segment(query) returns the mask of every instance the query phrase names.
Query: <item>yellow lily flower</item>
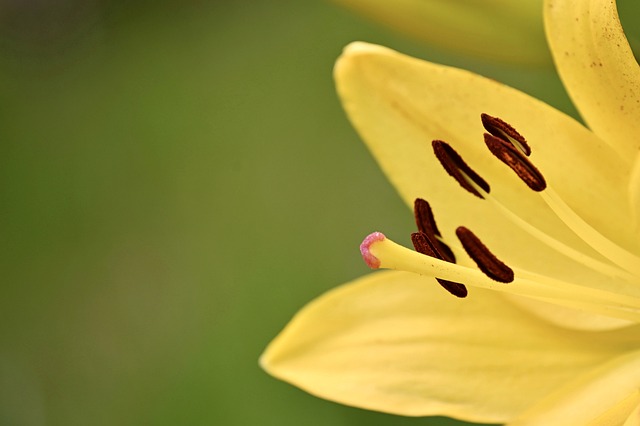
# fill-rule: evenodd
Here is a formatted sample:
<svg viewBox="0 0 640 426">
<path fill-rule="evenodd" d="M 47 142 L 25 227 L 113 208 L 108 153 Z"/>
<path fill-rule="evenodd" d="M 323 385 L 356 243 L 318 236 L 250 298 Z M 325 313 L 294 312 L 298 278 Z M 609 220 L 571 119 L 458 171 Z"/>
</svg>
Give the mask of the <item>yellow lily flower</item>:
<svg viewBox="0 0 640 426">
<path fill-rule="evenodd" d="M 365 238 L 360 249 L 369 267 L 385 268 L 329 292 L 303 308 L 268 347 L 260 360 L 262 367 L 272 375 L 323 398 L 358 407 L 409 416 L 445 415 L 469 421 L 518 425 L 639 425 L 640 417 L 640 72 L 620 25 L 613 0 L 545 0 L 544 15 L 547 36 L 557 68 L 588 128 L 553 108 L 518 91 L 469 72 L 421 61 L 379 46 L 357 42 L 347 47 L 335 67 L 336 86 L 350 119 L 403 199 L 413 208 L 418 231 L 412 235 L 413 249 L 403 247 L 377 231 Z"/>
<path fill-rule="evenodd" d="M 477 0 L 473 1 L 449 0 L 397 0 L 392 2 L 385 0 L 334 0 L 342 5 L 403 34 L 436 46 L 489 60 L 526 65 L 546 65 L 551 62 L 545 41 L 542 20 L 542 0 Z"/>
</svg>

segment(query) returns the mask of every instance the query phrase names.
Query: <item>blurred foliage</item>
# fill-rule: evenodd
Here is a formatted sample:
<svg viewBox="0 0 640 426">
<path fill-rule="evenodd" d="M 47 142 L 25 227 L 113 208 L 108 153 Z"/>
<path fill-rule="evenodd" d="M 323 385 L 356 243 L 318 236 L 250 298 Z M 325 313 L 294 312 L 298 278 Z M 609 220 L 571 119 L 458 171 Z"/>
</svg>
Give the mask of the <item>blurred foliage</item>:
<svg viewBox="0 0 640 426">
<path fill-rule="evenodd" d="M 551 58 L 545 39 L 542 15 L 542 0 L 396 0 L 392 2 L 385 0 L 334 0 L 334 1 L 400 33 L 432 45 L 441 49 L 475 57 L 485 61 L 529 67 L 552 66 Z"/>
<path fill-rule="evenodd" d="M 400 39 L 324 1 L 188 2 L 12 1 L 0 5 L 0 271 L 0 424 L 5 425 L 270 425 L 458 425 L 447 419 L 408 419 L 366 412 L 320 400 L 265 375 L 256 364 L 262 349 L 301 305 L 327 289 L 367 272 L 356 249 L 363 235 L 382 226 L 394 239 L 409 234 L 413 220 L 351 129 L 334 94 L 330 68 L 343 45 L 357 39 L 381 43 L 418 56 L 469 68 L 531 92 L 570 112 L 570 105 L 552 71 L 504 69 L 436 52 Z"/>
</svg>

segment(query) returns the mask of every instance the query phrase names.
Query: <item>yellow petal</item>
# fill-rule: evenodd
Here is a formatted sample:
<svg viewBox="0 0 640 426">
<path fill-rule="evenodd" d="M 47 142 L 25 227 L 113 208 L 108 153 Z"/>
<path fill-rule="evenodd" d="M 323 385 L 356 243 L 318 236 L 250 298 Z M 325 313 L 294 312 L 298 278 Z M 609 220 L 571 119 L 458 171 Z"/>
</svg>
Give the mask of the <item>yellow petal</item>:
<svg viewBox="0 0 640 426">
<path fill-rule="evenodd" d="M 438 65 L 412 58 L 382 47 L 363 43 L 354 43 L 346 48 L 335 68 L 337 88 L 349 118 L 389 178 L 409 205 L 419 196 L 430 202 L 445 238 L 452 238 L 453 229 L 462 225 L 469 227 L 500 257 L 514 266 L 588 283 L 595 279 L 584 266 L 570 267 L 563 256 L 552 251 L 508 222 L 490 204 L 467 193 L 446 173 L 433 154 L 430 141 L 437 138 L 449 142 L 473 168 L 490 182 L 492 194 L 526 221 L 573 246 L 591 253 L 544 205 L 538 194 L 528 189 L 511 171 L 492 156 L 484 145 L 480 114 L 484 112 L 502 118 L 514 126 L 526 137 L 533 149 L 532 160 L 569 205 L 587 221 L 613 240 L 630 247 L 637 247 L 638 241 L 629 231 L 630 216 L 627 203 L 626 182 L 628 171 L 615 152 L 586 128 L 567 116 L 543 103 L 509 87 L 466 71 Z"/>
<path fill-rule="evenodd" d="M 636 391 L 631 394 L 608 409 L 601 415 L 589 422 L 587 426 L 619 426 L 630 420 L 631 414 L 640 402 L 640 391 Z"/>
<path fill-rule="evenodd" d="M 528 65 L 545 65 L 551 63 L 543 32 L 541 0 L 520 0 L 516 1 L 500 0 L 465 1 L 455 0 L 397 0 L 392 2 L 384 0 L 335 0 L 355 10 L 372 19 L 409 36 L 446 49 L 481 57 L 489 60 Z"/>
<path fill-rule="evenodd" d="M 609 338 L 603 345 L 605 333 L 593 334 L 553 327 L 515 307 L 493 292 L 477 290 L 465 300 L 456 299 L 442 289 L 434 280 L 414 274 L 399 272 L 384 272 L 373 274 L 331 291 L 303 308 L 269 346 L 261 359 L 262 366 L 271 374 L 318 396 L 348 405 L 402 415 L 416 416 L 441 414 L 472 421 L 492 423 L 506 421 L 571 378 L 614 356 L 619 349 Z"/>
<path fill-rule="evenodd" d="M 623 426 L 640 426 L 640 404 L 638 404 L 629 416 L 625 422 Z"/>
<path fill-rule="evenodd" d="M 571 97 L 590 128 L 614 147 L 628 161 L 634 161 L 640 147 L 640 68 L 633 55 L 620 23 L 614 0 L 547 0 L 544 7 L 547 36 L 558 71 Z"/>
<path fill-rule="evenodd" d="M 622 355 L 603 364 L 572 381 L 524 412 L 521 417 L 509 424 L 512 426 L 555 425 L 622 424 L 639 402 L 638 391 L 640 387 L 640 351 Z"/>
<path fill-rule="evenodd" d="M 632 326 L 637 330 L 636 324 L 629 321 L 580 311 L 555 304 L 549 303 L 526 297 L 516 295 L 506 294 L 503 296 L 508 298 L 512 303 L 545 320 L 559 326 L 579 330 L 595 331 L 614 330 Z"/>
</svg>

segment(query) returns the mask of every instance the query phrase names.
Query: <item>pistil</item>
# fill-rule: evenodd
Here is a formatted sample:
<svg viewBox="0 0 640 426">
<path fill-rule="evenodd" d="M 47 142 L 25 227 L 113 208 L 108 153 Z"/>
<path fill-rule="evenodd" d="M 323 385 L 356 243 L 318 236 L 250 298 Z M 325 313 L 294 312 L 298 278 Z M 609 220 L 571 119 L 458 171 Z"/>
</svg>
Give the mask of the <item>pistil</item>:
<svg viewBox="0 0 640 426">
<path fill-rule="evenodd" d="M 405 271 L 457 283 L 463 283 L 471 286 L 525 296 L 598 314 L 636 321 L 640 321 L 640 312 L 638 308 L 638 300 L 634 298 L 621 298 L 617 294 L 591 289 L 584 291 L 576 291 L 580 286 L 547 277 L 543 280 L 524 278 L 516 274 L 514 281 L 508 285 L 496 282 L 478 270 L 466 266 L 450 263 L 432 256 L 425 255 L 402 246 L 385 237 L 382 233 L 377 232 L 366 237 L 360 249 L 369 256 L 364 260 L 372 267 Z"/>
</svg>

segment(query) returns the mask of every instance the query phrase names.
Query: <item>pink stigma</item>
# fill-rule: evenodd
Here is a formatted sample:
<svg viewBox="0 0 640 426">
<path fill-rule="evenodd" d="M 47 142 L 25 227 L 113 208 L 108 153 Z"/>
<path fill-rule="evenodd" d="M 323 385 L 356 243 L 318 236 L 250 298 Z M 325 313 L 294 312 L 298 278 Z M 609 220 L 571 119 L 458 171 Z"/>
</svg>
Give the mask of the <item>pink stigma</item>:
<svg viewBox="0 0 640 426">
<path fill-rule="evenodd" d="M 360 251 L 364 260 L 369 267 L 373 269 L 379 269 L 381 261 L 373 255 L 370 251 L 371 245 L 375 243 L 383 240 L 386 238 L 385 235 L 379 232 L 375 232 L 368 235 L 363 241 L 360 246 Z"/>
</svg>

